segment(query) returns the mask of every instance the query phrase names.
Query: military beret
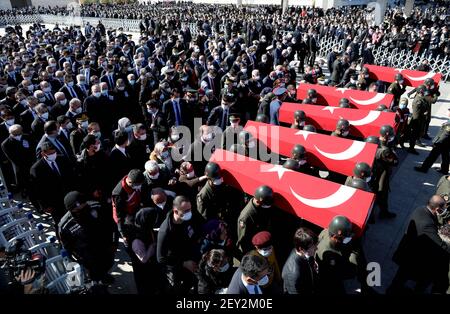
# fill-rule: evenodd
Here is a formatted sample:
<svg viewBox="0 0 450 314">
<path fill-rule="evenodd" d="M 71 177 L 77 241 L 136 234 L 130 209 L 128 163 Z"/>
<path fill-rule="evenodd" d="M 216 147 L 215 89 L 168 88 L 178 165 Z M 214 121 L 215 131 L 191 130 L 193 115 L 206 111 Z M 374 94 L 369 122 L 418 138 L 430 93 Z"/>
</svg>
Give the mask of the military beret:
<svg viewBox="0 0 450 314">
<path fill-rule="evenodd" d="M 252 240 L 252 244 L 257 247 L 260 248 L 264 248 L 270 246 L 272 243 L 271 234 L 267 231 L 261 231 L 253 236 Z"/>
<path fill-rule="evenodd" d="M 275 88 L 273 91 L 273 93 L 277 96 L 279 96 L 283 94 L 287 91 L 287 89 L 283 87 L 277 87 L 279 88 Z"/>
</svg>

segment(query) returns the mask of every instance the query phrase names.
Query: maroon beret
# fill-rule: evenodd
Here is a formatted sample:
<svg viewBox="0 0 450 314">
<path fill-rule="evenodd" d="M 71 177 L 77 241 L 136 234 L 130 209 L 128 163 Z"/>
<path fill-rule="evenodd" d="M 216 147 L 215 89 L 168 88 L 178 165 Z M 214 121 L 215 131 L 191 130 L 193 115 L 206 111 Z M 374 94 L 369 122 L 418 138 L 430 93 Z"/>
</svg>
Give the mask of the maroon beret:
<svg viewBox="0 0 450 314">
<path fill-rule="evenodd" d="M 252 239 L 252 244 L 257 247 L 262 248 L 267 247 L 271 245 L 271 234 L 267 231 L 263 231 L 254 235 Z"/>
</svg>

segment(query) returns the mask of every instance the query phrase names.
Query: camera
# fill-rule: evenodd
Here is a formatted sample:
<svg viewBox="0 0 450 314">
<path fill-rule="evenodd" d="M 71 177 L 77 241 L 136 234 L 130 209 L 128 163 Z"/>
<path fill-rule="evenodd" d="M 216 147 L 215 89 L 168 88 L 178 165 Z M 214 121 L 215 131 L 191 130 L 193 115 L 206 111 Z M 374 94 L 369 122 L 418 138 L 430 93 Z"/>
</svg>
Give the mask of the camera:
<svg viewBox="0 0 450 314">
<path fill-rule="evenodd" d="M 24 239 L 18 239 L 10 246 L 5 250 L 6 263 L 5 264 L 13 278 L 17 278 L 23 272 L 29 269 L 35 272 L 33 277 L 29 281 L 20 283 L 25 285 L 33 282 L 35 278 L 38 278 L 41 274 L 45 273 L 45 256 L 38 254 L 32 254 L 32 252 L 24 247 Z"/>
</svg>

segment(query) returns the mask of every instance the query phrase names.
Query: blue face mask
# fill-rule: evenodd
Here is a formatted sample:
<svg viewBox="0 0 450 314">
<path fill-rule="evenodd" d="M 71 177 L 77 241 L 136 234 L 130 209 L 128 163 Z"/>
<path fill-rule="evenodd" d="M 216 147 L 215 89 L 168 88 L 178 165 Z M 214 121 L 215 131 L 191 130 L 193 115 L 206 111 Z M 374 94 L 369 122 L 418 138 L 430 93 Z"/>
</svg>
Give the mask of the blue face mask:
<svg viewBox="0 0 450 314">
<path fill-rule="evenodd" d="M 399 108 L 403 110 L 404 109 L 407 107 L 406 104 L 401 104 L 400 103 Z"/>
</svg>

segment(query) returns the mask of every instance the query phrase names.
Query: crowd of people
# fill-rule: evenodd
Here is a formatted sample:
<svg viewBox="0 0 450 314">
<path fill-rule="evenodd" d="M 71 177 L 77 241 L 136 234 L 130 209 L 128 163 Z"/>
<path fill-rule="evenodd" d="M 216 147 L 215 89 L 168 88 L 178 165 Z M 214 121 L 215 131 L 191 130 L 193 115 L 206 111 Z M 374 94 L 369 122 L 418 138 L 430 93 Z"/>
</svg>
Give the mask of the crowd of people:
<svg viewBox="0 0 450 314">
<path fill-rule="evenodd" d="M 373 169 L 365 163 L 356 163 L 353 176 L 347 178 L 330 171 L 327 179 L 376 193 L 380 219 L 394 218 L 396 214 L 388 209 L 389 178 L 393 167 L 398 163 L 396 150 L 409 140 L 409 152 L 427 136 L 432 104 L 439 98 L 439 87 L 430 79 L 413 92 L 412 117 L 408 124 L 408 98 L 402 97 L 406 88 L 400 74 L 391 82 L 372 81 L 360 63 L 373 63 L 370 50 L 375 46 L 422 49 L 435 55 L 449 52 L 448 22 L 440 17 L 448 8 L 416 11 L 406 20 L 398 10 L 388 11 L 383 26 L 368 26 L 363 8 L 321 9 L 290 8 L 284 16 L 278 7 L 239 8 L 231 6 L 161 3 L 147 6 L 127 5 L 85 5 L 80 12 L 87 16 L 142 19 L 140 36 L 137 42 L 122 29 L 110 30 L 102 24 L 48 29 L 36 23 L 24 32 L 20 25 L 7 28 L 7 33 L 0 37 L 0 115 L 1 170 L 9 189 L 30 200 L 38 213 L 51 215 L 58 238 L 73 258 L 83 266 L 92 280 L 107 285 L 114 279 L 109 274 L 121 238 L 132 262 L 137 291 L 143 294 L 174 293 L 235 293 L 239 294 L 292 293 L 346 293 L 345 281 L 351 277 L 359 280 L 362 293 L 372 293 L 365 280 L 366 264 L 359 240 L 353 233 L 351 222 L 345 216 L 336 216 L 324 230 L 274 207 L 274 194 L 269 182 L 248 195 L 224 182 L 220 166 L 208 159 L 216 147 L 259 159 L 263 144 L 242 128 L 249 119 L 279 125 L 278 112 L 282 102 L 317 103 L 317 92 L 311 88 L 306 99 L 297 100 L 296 89 L 298 81 L 372 91 L 385 91 L 394 95 L 393 107 L 380 106 L 379 110 L 396 111 L 396 127 L 383 126 L 379 136 L 362 139 L 379 145 Z M 425 251 L 431 249 L 414 238 L 427 233 L 440 251 L 433 251 L 440 265 L 418 279 L 412 272 L 429 265 L 429 260 L 417 261 L 416 267 L 403 268 L 391 290 L 398 293 L 407 279 L 417 280 L 417 292 L 433 283 L 434 292 L 445 293 L 448 286 L 448 229 L 437 227 L 447 221 L 445 214 L 450 186 L 444 181 L 444 187 L 413 220 L 427 214 L 428 224 L 407 231 L 409 244 L 402 258 L 417 244 Z M 305 147 L 295 144 L 291 156 L 272 156 L 271 162 L 296 171 L 319 176 L 319 169 L 309 164 Z M 315 60 L 320 38 L 328 35 L 344 40 L 344 52 L 335 47 L 326 60 L 331 76 L 325 79 L 323 64 Z M 441 171 L 447 176 L 450 126 L 442 128 L 431 159 L 443 156 Z M 1 11 L 0 14 L 67 14 L 62 8 L 30 8 L 19 11 Z M 292 118 L 292 128 L 314 131 L 303 111 L 298 110 Z M 349 138 L 349 122 L 341 118 L 331 136 Z M 200 31 L 195 35 L 180 22 L 197 22 Z M 416 30 L 419 35 L 412 47 L 408 45 Z M 348 99 L 342 98 L 340 107 L 350 107 Z M 369 222 L 376 222 L 374 210 Z M 419 66 L 426 71 L 429 64 Z"/>
</svg>

